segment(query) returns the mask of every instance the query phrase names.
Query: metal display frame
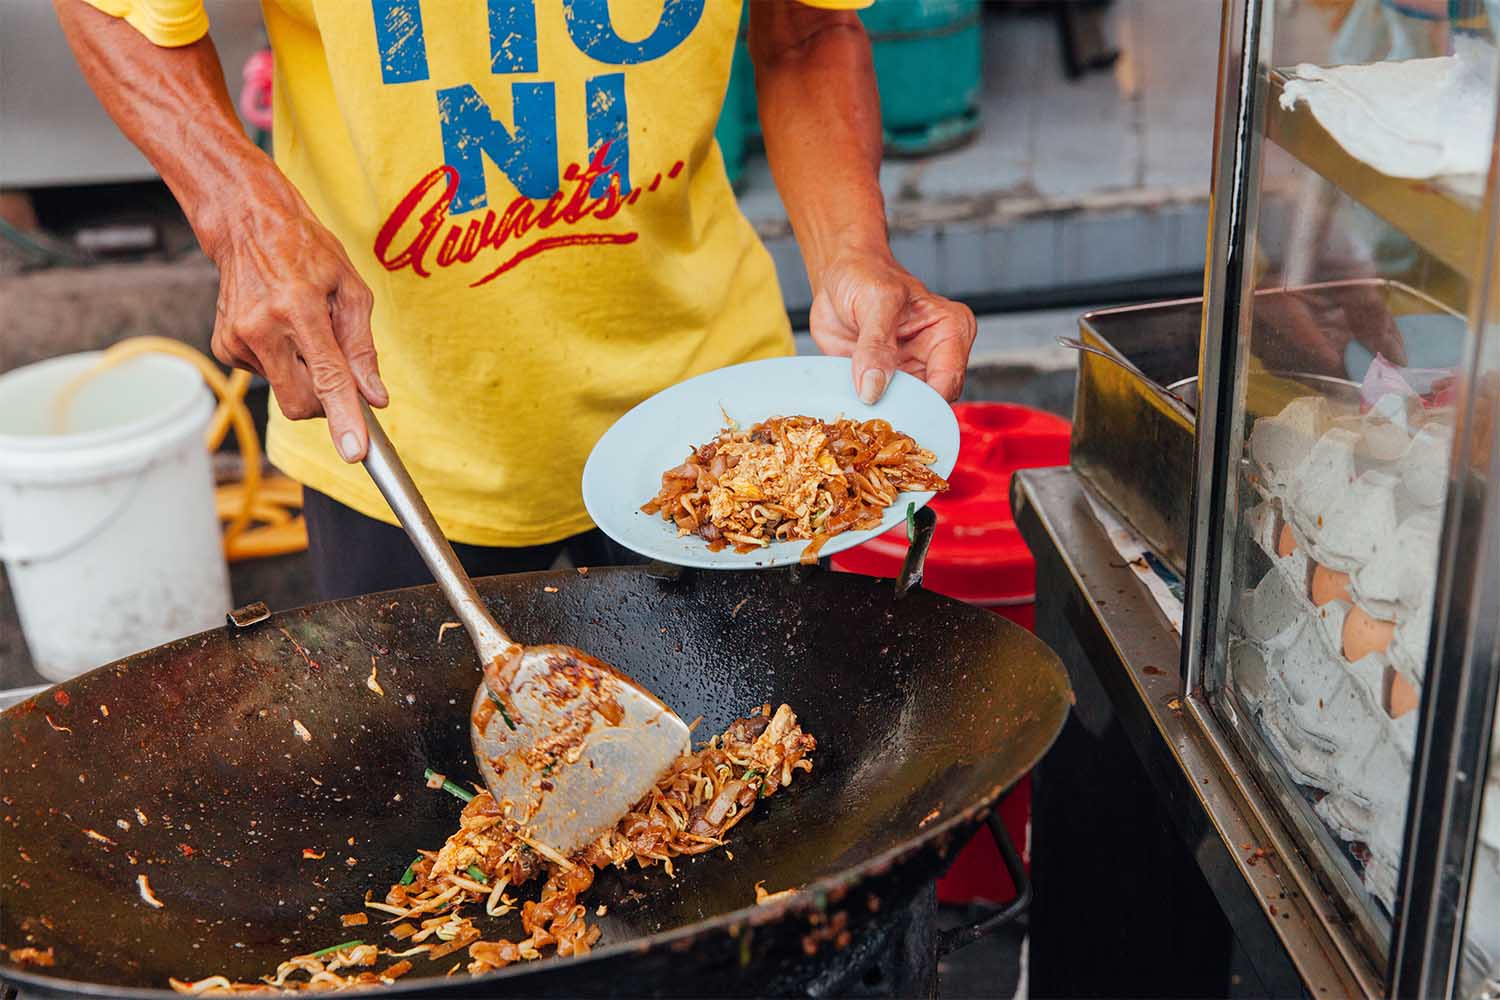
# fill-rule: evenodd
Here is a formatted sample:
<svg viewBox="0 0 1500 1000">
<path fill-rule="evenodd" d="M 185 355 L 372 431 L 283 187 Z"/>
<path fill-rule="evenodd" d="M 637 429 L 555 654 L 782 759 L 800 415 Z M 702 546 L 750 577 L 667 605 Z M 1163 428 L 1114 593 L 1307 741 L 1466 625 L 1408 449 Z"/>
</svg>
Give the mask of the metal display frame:
<svg viewBox="0 0 1500 1000">
<path fill-rule="evenodd" d="M 1230 769 L 1258 784 L 1277 815 L 1266 819 L 1291 830 L 1319 890 L 1348 927 L 1329 931 L 1367 991 L 1399 996 L 1457 996 L 1475 993 L 1464 965 L 1464 927 L 1500 678 L 1500 436 L 1487 430 L 1479 411 L 1489 392 L 1500 395 L 1500 258 L 1495 222 L 1500 221 L 1500 158 L 1493 153 L 1483 201 L 1477 206 L 1418 189 L 1416 196 L 1439 201 L 1460 227 L 1437 225 L 1408 235 L 1430 248 L 1436 239 L 1444 262 L 1474 277 L 1467 348 L 1444 513 L 1433 622 L 1419 719 L 1395 912 L 1389 922 L 1362 901 L 1358 877 L 1304 801 L 1269 768 L 1260 737 L 1246 737 L 1251 722 L 1224 679 L 1235 535 L 1240 520 L 1239 465 L 1245 434 L 1245 400 L 1262 157 L 1264 144 L 1295 134 L 1314 137 L 1320 154 L 1300 157 L 1296 148 L 1281 147 L 1397 228 L 1413 220 L 1434 221 L 1431 213 L 1363 166 L 1355 181 L 1344 185 L 1334 144 L 1302 114 L 1294 118 L 1273 99 L 1281 78 L 1269 59 L 1276 6 L 1273 0 L 1224 0 L 1210 217 L 1210 254 L 1205 272 L 1192 511 L 1188 549 L 1181 668 L 1187 712 Z"/>
<path fill-rule="evenodd" d="M 1470 883 L 1500 690 L 1500 434 L 1485 429 L 1479 407 L 1500 404 L 1500 281 L 1500 246 L 1494 222 L 1500 219 L 1500 158 L 1493 147 L 1483 212 L 1488 225 L 1469 335 L 1468 383 L 1457 413 L 1438 575 L 1434 622 L 1428 650 L 1428 685 L 1422 704 L 1402 866 L 1401 892 L 1389 974 L 1393 994 L 1401 996 L 1455 996 L 1464 984 L 1463 958 Z"/>
</svg>

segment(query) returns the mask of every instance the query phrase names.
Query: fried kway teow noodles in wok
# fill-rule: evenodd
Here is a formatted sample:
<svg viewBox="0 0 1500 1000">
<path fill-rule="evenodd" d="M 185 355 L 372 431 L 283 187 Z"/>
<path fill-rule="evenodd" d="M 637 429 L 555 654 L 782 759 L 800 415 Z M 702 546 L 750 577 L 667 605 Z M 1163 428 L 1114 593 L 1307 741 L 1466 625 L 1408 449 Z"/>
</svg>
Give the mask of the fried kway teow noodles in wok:
<svg viewBox="0 0 1500 1000">
<path fill-rule="evenodd" d="M 578 854 L 568 858 L 532 837 L 512 815 L 509 802 L 497 803 L 487 792 L 466 790 L 442 775 L 428 771 L 428 785 L 465 799 L 457 829 L 439 850 L 421 850 L 382 899 L 366 898 L 363 909 L 340 918 L 357 938 L 287 960 L 258 983 L 237 983 L 218 975 L 191 981 L 171 980 L 177 992 L 208 996 L 300 990 L 335 990 L 391 983 L 424 962 L 423 974 L 484 973 L 517 962 L 586 953 L 600 938 L 600 928 L 589 923 L 589 907 L 580 900 L 602 867 L 660 864 L 673 875 L 673 859 L 722 848 L 729 832 L 752 812 L 757 803 L 789 785 L 798 771 L 811 772 L 815 738 L 802 730 L 791 708 L 783 704 L 773 714 L 768 703 L 682 757 L 615 827 Z M 524 938 L 487 940 L 475 919 L 500 918 L 519 909 Z M 521 901 L 523 888 L 541 879 L 538 897 Z"/>
</svg>

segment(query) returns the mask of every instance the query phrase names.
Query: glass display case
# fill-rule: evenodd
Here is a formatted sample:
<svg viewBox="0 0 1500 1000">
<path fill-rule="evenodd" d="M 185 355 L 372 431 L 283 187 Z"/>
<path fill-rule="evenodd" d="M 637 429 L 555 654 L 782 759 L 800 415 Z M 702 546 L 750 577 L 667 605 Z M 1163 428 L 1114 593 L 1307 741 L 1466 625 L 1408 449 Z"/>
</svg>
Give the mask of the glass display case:
<svg viewBox="0 0 1500 1000">
<path fill-rule="evenodd" d="M 1500 702 L 1491 708 L 1492 724 L 1488 756 L 1483 766 L 1485 777 L 1478 821 L 1479 842 L 1465 920 L 1467 961 L 1460 973 L 1460 995 L 1488 1000 L 1500 997 L 1500 876 L 1500 799 Z M 1500 551 L 1491 554 L 1500 561 Z"/>
<path fill-rule="evenodd" d="M 1389 993 L 1406 996 L 1500 996 L 1500 774 L 1496 690 L 1500 667 L 1500 443 L 1496 431 L 1500 386 L 1500 191 L 1493 138 L 1500 107 L 1500 0 L 1226 0 L 1212 222 L 1195 411 L 1196 455 L 1183 643 L 1189 709 L 1226 745 L 1264 793 L 1329 901 L 1340 938 Z"/>
</svg>

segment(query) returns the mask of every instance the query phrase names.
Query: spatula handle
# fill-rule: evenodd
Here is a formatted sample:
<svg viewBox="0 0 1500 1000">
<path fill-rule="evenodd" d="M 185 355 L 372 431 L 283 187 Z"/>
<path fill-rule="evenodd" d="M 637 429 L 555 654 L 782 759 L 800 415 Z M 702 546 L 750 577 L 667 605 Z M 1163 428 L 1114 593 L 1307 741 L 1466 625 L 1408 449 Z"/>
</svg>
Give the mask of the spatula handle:
<svg viewBox="0 0 1500 1000">
<path fill-rule="evenodd" d="M 483 664 L 498 658 L 507 658 L 520 649 L 492 618 L 434 518 L 381 425 L 367 404 L 361 399 L 361 406 L 369 437 L 369 446 L 364 466 L 394 512 L 472 640 Z"/>
</svg>

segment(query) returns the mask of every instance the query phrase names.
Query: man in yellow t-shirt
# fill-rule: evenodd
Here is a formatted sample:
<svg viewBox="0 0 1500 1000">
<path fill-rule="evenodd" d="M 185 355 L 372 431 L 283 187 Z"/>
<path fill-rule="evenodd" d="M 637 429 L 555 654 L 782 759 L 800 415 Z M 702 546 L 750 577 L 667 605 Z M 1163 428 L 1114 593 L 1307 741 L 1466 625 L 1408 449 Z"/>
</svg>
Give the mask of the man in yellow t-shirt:
<svg viewBox="0 0 1500 1000">
<path fill-rule="evenodd" d="M 303 484 L 317 582 L 330 598 L 420 582 L 428 577 L 359 463 L 368 441 L 358 399 L 386 409 L 382 421 L 459 554 L 475 575 L 546 567 L 564 546 L 581 562 L 613 559 L 585 513 L 578 482 L 587 452 L 615 418 L 657 390 L 704 371 L 792 350 L 772 261 L 737 206 L 713 137 L 742 10 L 735 0 L 262 0 L 274 60 L 274 163 L 242 134 L 213 48 L 201 0 L 54 0 L 81 68 L 112 117 L 159 170 L 221 275 L 214 349 L 220 360 L 264 374 L 277 400 L 268 438 L 271 460 Z M 870 0 L 754 0 L 748 28 L 766 151 L 814 289 L 810 332 L 824 352 L 852 357 L 854 388 L 868 402 L 880 398 L 896 368 L 924 378 L 950 400 L 958 395 L 976 326 L 967 308 L 932 294 L 891 257 L 878 178 L 881 134 L 869 42 L 854 12 Z"/>
</svg>

